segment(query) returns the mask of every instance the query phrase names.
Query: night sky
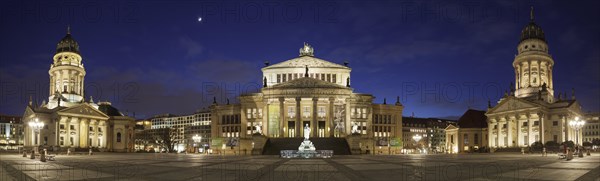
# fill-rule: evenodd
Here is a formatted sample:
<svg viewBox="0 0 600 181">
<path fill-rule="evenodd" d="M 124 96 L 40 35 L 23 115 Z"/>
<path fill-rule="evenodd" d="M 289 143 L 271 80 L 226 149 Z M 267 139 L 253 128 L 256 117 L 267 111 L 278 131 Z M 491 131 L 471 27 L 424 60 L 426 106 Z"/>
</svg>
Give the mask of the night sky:
<svg viewBox="0 0 600 181">
<path fill-rule="evenodd" d="M 485 110 L 489 99 L 494 105 L 514 81 L 513 61 L 521 30 L 529 22 L 530 6 L 534 6 L 536 23 L 545 31 L 550 53 L 555 61 L 553 76 L 556 94 L 566 92 L 570 98 L 572 88 L 585 111 L 600 111 L 600 1 L 371 1 L 367 2 L 344 0 L 340 1 L 203 1 L 121 1 L 115 2 L 93 1 L 4 1 L 0 3 L 0 83 L 0 114 L 22 115 L 30 95 L 39 103 L 48 98 L 48 72 L 57 43 L 66 33 L 67 25 L 71 25 L 72 36 L 78 41 L 87 73 L 85 80 L 86 100 L 92 95 L 95 101 L 109 101 L 122 111 L 139 119 L 165 113 L 189 114 L 210 104 L 214 95 L 222 105 L 228 97 L 233 103 L 240 93 L 255 92 L 262 86 L 261 71 L 265 61 L 276 63 L 297 57 L 299 48 L 306 42 L 315 47 L 315 56 L 339 64 L 347 60 L 352 69 L 351 80 L 355 92 L 374 94 L 376 103 L 382 103 L 385 97 L 390 105 L 400 96 L 405 116 L 432 117 L 458 117 L 469 108 Z"/>
</svg>

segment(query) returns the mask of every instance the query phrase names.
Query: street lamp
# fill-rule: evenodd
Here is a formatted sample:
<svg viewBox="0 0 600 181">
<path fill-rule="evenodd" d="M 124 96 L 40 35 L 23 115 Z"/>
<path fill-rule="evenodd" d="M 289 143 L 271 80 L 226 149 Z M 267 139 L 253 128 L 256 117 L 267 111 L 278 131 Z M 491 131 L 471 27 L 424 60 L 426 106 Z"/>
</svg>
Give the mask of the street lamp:
<svg viewBox="0 0 600 181">
<path fill-rule="evenodd" d="M 575 129 L 576 133 L 576 142 L 575 147 L 578 147 L 579 143 L 579 130 L 584 126 L 585 122 L 586 121 L 580 120 L 579 121 L 579 117 L 575 117 L 575 120 L 573 120 L 569 122 L 569 126 L 574 129 Z M 580 154 L 581 152 L 578 148 L 578 154 L 579 154 L 581 158 L 584 155 Z"/>
<path fill-rule="evenodd" d="M 196 135 L 192 137 L 193 141 L 196 143 L 197 143 L 201 142 L 202 138 L 202 137 L 197 134 Z M 193 148 L 195 149 L 197 148 Z M 197 150 L 193 150 L 195 151 Z"/>
<path fill-rule="evenodd" d="M 34 132 L 35 134 L 35 151 L 37 151 L 39 144 L 39 140 L 40 130 L 44 127 L 44 123 L 39 121 L 39 119 L 37 118 L 35 118 L 35 121 L 30 121 L 28 124 Z"/>
<path fill-rule="evenodd" d="M 422 136 L 418 134 L 416 134 L 412 137 L 413 139 L 414 141 L 415 139 L 416 145 L 417 148 L 415 149 L 418 150 L 418 143 L 420 139 L 421 141 L 422 137 Z"/>
</svg>

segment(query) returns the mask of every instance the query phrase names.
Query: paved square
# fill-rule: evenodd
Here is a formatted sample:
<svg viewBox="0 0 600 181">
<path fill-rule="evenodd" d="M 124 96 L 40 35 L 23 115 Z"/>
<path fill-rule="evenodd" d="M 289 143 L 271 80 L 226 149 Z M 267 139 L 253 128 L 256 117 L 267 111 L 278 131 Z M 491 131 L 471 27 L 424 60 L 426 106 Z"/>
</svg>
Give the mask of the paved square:
<svg viewBox="0 0 600 181">
<path fill-rule="evenodd" d="M 140 153 L 99 153 L 95 155 L 75 155 L 71 156 L 61 155 L 57 156 L 55 161 L 42 162 L 21 157 L 22 155 L 2 153 L 0 157 L 0 180 L 212 180 L 258 180 L 262 181 L 293 180 L 444 180 L 599 180 L 600 174 L 600 153 L 568 161 L 561 160 L 554 156 L 542 157 L 538 155 L 504 154 L 429 155 L 393 155 L 377 156 L 367 155 L 335 156 L 330 159 L 282 159 L 275 156 L 225 156 L 182 154 Z"/>
</svg>

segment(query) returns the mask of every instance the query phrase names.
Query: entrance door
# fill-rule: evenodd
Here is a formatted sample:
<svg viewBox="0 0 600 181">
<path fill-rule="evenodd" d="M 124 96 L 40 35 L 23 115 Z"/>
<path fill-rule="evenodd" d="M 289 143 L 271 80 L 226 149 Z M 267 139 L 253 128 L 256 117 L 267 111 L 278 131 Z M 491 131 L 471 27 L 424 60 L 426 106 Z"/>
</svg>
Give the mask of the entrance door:
<svg viewBox="0 0 600 181">
<path fill-rule="evenodd" d="M 319 121 L 318 124 L 318 137 L 325 137 L 325 121 Z"/>
<path fill-rule="evenodd" d="M 297 136 L 295 134 L 295 122 L 293 121 L 288 121 L 288 137 L 293 137 Z"/>
</svg>

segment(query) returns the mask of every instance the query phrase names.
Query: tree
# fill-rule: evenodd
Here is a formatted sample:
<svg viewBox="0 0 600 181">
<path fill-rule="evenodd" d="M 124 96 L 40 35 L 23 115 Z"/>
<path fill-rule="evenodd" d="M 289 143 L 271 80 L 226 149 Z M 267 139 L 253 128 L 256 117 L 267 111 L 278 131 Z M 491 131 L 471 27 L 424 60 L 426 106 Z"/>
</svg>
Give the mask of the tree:
<svg viewBox="0 0 600 181">
<path fill-rule="evenodd" d="M 176 139 L 175 141 L 176 135 L 175 137 L 176 132 L 174 129 L 170 128 L 161 128 L 159 129 L 155 129 L 154 131 L 153 138 L 152 138 L 154 142 L 160 146 L 165 148 L 167 152 L 173 152 L 176 144 L 177 144 Z"/>
<path fill-rule="evenodd" d="M 533 143 L 532 142 L 530 149 L 533 152 L 542 151 L 543 146 L 544 146 L 541 142 L 537 141 Z"/>
<path fill-rule="evenodd" d="M 548 141 L 548 143 L 547 141 L 545 145 L 547 150 L 547 151 L 558 152 L 560 149 L 560 144 L 554 141 Z"/>
<path fill-rule="evenodd" d="M 565 145 L 570 148 L 574 148 L 574 142 L 572 141 L 566 141 L 561 144 L 564 145 Z"/>
<path fill-rule="evenodd" d="M 593 140 L 592 141 L 592 145 L 600 146 L 600 139 L 595 139 Z"/>
</svg>

